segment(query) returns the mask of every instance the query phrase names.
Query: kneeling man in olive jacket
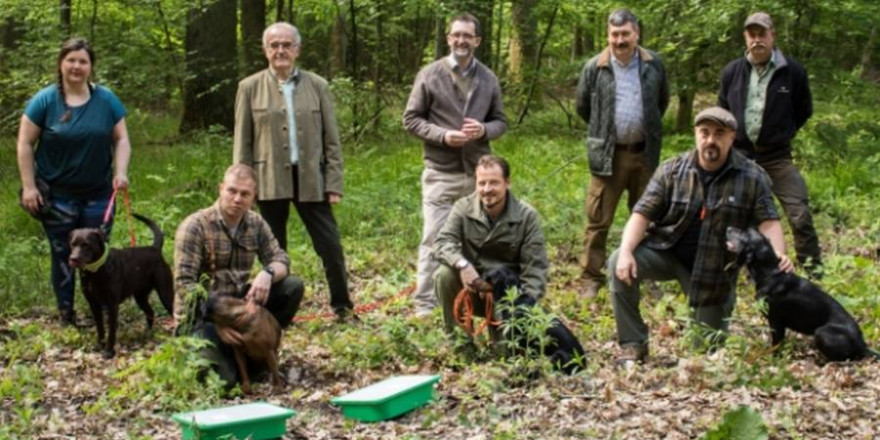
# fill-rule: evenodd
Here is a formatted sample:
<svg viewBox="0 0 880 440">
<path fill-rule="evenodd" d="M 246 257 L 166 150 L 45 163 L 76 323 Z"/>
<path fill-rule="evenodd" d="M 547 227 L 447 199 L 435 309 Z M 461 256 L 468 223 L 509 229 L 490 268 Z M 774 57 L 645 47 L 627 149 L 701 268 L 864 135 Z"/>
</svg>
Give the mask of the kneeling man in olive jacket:
<svg viewBox="0 0 880 440">
<path fill-rule="evenodd" d="M 442 264 L 434 274 L 435 293 L 443 310 L 445 329 L 451 335 L 456 326 L 453 310 L 454 302 L 458 293 L 464 286 L 473 291 L 481 275 L 489 268 L 502 266 L 510 269 L 519 275 L 522 292 L 538 299 L 544 294 L 547 282 L 548 262 L 544 238 L 539 224 L 537 212 L 529 205 L 516 199 L 510 191 L 510 168 L 505 159 L 493 155 L 485 155 L 480 158 L 475 170 L 476 192 L 457 201 L 434 244 L 434 257 Z M 470 300 L 475 304 L 482 304 L 476 292 Z M 475 312 L 485 314 L 478 306 Z"/>
</svg>

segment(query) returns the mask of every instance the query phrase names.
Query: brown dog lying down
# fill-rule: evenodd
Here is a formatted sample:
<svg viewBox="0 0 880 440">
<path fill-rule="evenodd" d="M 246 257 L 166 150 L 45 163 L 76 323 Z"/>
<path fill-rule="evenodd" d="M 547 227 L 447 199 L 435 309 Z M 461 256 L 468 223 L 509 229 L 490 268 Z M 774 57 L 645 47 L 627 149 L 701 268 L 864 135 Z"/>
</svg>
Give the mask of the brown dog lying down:
<svg viewBox="0 0 880 440">
<path fill-rule="evenodd" d="M 70 233 L 70 249 L 69 266 L 80 268 L 83 292 L 89 304 L 97 329 L 99 347 L 104 341 L 104 319 L 102 309 L 107 309 L 109 332 L 103 352 L 103 357 L 108 359 L 114 357 L 119 304 L 129 296 L 134 296 L 138 306 L 145 312 L 148 328 L 152 328 L 154 321 L 154 312 L 149 303 L 149 292 L 156 290 L 163 306 L 169 313 L 173 313 L 174 294 L 172 272 L 162 255 L 163 235 L 156 223 L 141 215 L 133 214 L 135 218 L 147 224 L 154 234 L 154 240 L 152 246 L 117 249 L 109 249 L 106 242 L 106 234 L 102 229 L 92 228 L 76 229 Z"/>
<path fill-rule="evenodd" d="M 278 387 L 282 385 L 283 379 L 278 370 L 278 354 L 281 338 L 281 328 L 275 317 L 265 308 L 252 302 L 227 295 L 212 295 L 206 305 L 206 316 L 209 321 L 213 322 L 219 334 L 231 329 L 233 338 L 237 343 L 232 346 L 241 382 L 241 388 L 244 393 L 250 393 L 250 382 L 245 357 L 253 361 L 263 363 L 267 366 L 273 386 Z"/>
</svg>

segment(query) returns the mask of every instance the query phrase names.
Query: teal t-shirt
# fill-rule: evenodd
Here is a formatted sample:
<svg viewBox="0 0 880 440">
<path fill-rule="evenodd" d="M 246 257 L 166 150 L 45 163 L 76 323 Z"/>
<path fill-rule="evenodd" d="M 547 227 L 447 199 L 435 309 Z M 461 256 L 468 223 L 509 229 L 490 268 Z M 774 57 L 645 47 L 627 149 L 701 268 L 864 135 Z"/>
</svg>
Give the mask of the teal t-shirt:
<svg viewBox="0 0 880 440">
<path fill-rule="evenodd" d="M 107 87 L 95 86 L 90 99 L 80 106 L 70 107 L 71 115 L 67 121 L 62 122 L 61 117 L 67 111 L 57 85 L 51 85 L 38 92 L 29 102 L 25 110 L 26 117 L 42 130 L 35 154 L 37 176 L 46 181 L 54 192 L 64 195 L 79 196 L 109 192 L 112 186 L 113 128 L 126 114 L 126 110 L 118 98 Z"/>
</svg>

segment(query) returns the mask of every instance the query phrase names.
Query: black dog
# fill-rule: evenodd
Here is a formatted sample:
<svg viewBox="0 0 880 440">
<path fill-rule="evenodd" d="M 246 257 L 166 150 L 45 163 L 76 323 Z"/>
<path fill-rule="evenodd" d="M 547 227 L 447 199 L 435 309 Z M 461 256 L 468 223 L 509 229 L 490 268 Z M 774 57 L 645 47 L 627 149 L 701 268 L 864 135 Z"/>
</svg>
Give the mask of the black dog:
<svg viewBox="0 0 880 440">
<path fill-rule="evenodd" d="M 756 284 L 756 296 L 766 300 L 767 308 L 766 316 L 771 328 L 772 345 L 776 347 L 784 340 L 786 328 L 803 334 L 814 335 L 815 343 L 819 351 L 832 361 L 859 360 L 869 355 L 880 357 L 877 353 L 868 349 L 860 329 L 852 316 L 833 298 L 813 283 L 794 274 L 778 270 L 778 259 L 768 240 L 753 227 L 743 231 L 729 226 L 726 233 L 728 250 L 737 254 L 737 266 L 746 265 L 751 277 Z"/>
<path fill-rule="evenodd" d="M 537 303 L 536 299 L 530 295 L 524 293 L 518 293 L 512 305 L 508 302 L 507 291 L 512 288 L 516 288 L 520 292 L 520 284 L 518 275 L 511 270 L 503 267 L 498 267 L 487 270 L 482 279 L 491 284 L 494 303 L 499 307 L 502 323 L 508 323 L 514 320 L 526 318 Z M 543 348 L 543 354 L 549 357 L 552 365 L 557 369 L 569 374 L 574 373 L 579 366 L 575 360 L 584 358 L 585 351 L 575 336 L 558 318 L 554 318 L 544 334 L 550 339 Z M 537 341 L 528 341 L 525 335 L 512 329 L 508 337 L 515 341 L 521 349 L 526 350 L 530 348 L 535 350 L 539 349 Z"/>
<path fill-rule="evenodd" d="M 99 345 L 104 342 L 104 324 L 102 308 L 107 308 L 109 333 L 103 353 L 104 358 L 112 358 L 115 354 L 115 345 L 119 305 L 127 296 L 134 296 L 137 303 L 146 315 L 148 329 L 152 327 L 154 320 L 154 312 L 149 303 L 148 296 L 151 290 L 156 290 L 164 307 L 169 313 L 173 313 L 174 293 L 172 271 L 162 256 L 163 234 L 153 220 L 134 213 L 134 217 L 148 225 L 154 235 L 153 246 L 118 249 L 109 249 L 106 242 L 106 234 L 102 229 L 84 228 L 71 231 L 70 242 L 71 253 L 69 259 L 70 267 L 80 267 L 84 294 L 89 304 L 97 329 Z"/>
</svg>

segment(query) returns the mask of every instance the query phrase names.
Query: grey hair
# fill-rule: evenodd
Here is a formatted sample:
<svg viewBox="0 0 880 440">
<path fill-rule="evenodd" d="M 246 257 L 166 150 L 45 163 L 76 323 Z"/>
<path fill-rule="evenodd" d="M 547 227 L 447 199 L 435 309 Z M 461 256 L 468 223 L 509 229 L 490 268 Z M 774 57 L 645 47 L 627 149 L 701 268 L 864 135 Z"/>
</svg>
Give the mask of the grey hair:
<svg viewBox="0 0 880 440">
<path fill-rule="evenodd" d="M 640 29 L 639 22 L 637 18 L 630 10 L 626 9 L 616 9 L 609 14 L 608 21 L 608 26 L 622 26 L 628 23 L 632 23 L 634 28 L 638 31 Z"/>
<path fill-rule="evenodd" d="M 291 24 L 286 22 L 276 22 L 265 29 L 262 36 L 262 44 L 264 48 L 267 46 L 267 40 L 270 33 L 274 32 L 279 29 L 283 29 L 289 32 L 293 35 L 294 39 L 294 44 L 297 45 L 301 44 L 301 36 L 297 28 Z"/>
</svg>

